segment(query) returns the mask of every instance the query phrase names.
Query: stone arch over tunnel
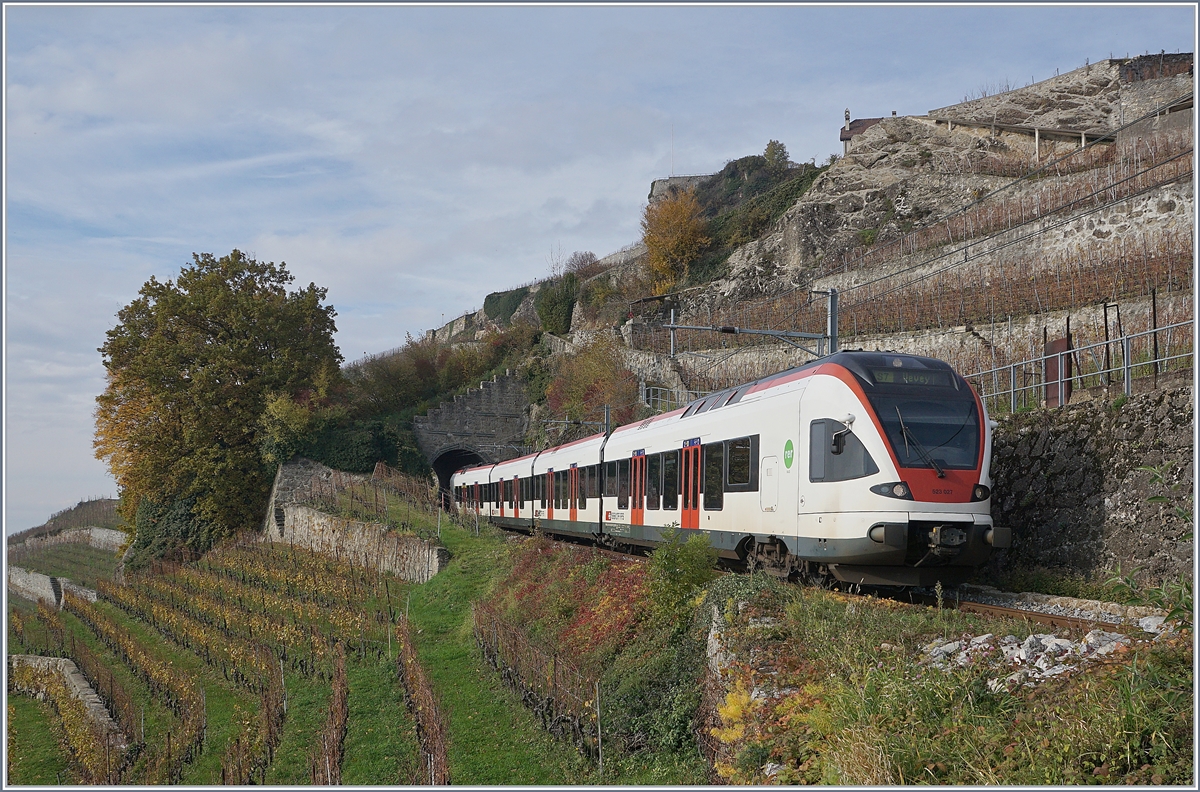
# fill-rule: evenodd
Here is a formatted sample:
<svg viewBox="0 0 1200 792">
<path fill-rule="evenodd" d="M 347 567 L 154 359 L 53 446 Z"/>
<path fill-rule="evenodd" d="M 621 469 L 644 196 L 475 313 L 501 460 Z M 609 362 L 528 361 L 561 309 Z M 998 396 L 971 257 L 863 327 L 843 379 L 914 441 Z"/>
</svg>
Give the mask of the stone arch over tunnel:
<svg viewBox="0 0 1200 792">
<path fill-rule="evenodd" d="M 483 452 L 468 446 L 460 446 L 444 449 L 432 460 L 431 465 L 438 479 L 440 489 L 444 492 L 450 492 L 450 479 L 454 472 L 466 466 L 482 464 L 492 464 L 494 460 L 488 455 Z"/>
<path fill-rule="evenodd" d="M 424 415 L 413 417 L 413 430 L 420 448 L 434 470 L 443 491 L 447 491 L 454 471 L 471 464 L 488 464 L 517 457 L 529 451 L 524 445 L 524 438 L 528 429 L 530 404 L 525 384 L 518 376 L 507 373 L 479 383 L 480 387 L 454 396 L 452 401 L 444 402 Z"/>
</svg>

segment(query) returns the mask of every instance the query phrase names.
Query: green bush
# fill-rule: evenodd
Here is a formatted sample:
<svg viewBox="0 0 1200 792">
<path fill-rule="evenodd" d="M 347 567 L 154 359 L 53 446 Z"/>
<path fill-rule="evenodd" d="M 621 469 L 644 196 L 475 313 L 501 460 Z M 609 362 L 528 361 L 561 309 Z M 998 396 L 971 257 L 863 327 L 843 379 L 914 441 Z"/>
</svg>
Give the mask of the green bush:
<svg viewBox="0 0 1200 792">
<path fill-rule="evenodd" d="M 135 570 L 144 566 L 152 559 L 182 560 L 186 552 L 202 553 L 210 548 L 212 544 L 219 536 L 214 527 L 197 517 L 194 512 L 196 498 L 192 497 L 160 503 L 144 497 L 140 502 L 135 515 L 135 536 L 126 568 Z"/>
<path fill-rule="evenodd" d="M 543 286 L 535 300 L 535 306 L 544 330 L 557 335 L 566 334 L 570 330 L 572 314 L 579 290 L 579 281 L 573 273 L 567 273 L 556 282 Z"/>
<path fill-rule="evenodd" d="M 486 315 L 491 319 L 506 325 L 529 292 L 529 287 L 520 287 L 509 291 L 490 293 L 485 298 L 483 307 Z"/>
<path fill-rule="evenodd" d="M 763 156 L 753 156 L 729 163 L 723 171 L 700 185 L 696 191 L 705 215 L 708 219 L 707 234 L 711 242 L 689 269 L 687 283 L 692 286 L 708 283 L 727 274 L 727 258 L 735 248 L 760 237 L 805 193 L 819 175 L 827 169 L 808 165 L 781 171 L 771 169 Z"/>
<path fill-rule="evenodd" d="M 361 420 L 327 428 L 315 437 L 312 444 L 300 450 L 301 454 L 338 470 L 361 473 L 370 473 L 378 460 L 417 477 L 429 475 L 430 469 L 410 429 L 379 420 Z"/>
<path fill-rule="evenodd" d="M 651 555 L 649 565 L 649 599 L 654 618 L 666 624 L 679 625 L 691 617 L 692 609 L 690 602 L 716 574 L 714 569 L 717 559 L 717 552 L 710 544 L 706 534 L 694 533 L 685 539 L 684 531 L 676 530 L 669 540 L 657 547 Z"/>
</svg>

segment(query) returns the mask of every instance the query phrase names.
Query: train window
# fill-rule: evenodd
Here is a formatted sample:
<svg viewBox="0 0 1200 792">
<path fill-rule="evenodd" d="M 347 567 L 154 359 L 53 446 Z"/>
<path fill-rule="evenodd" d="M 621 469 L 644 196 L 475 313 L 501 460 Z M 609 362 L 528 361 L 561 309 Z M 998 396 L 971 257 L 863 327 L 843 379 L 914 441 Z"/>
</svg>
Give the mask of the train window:
<svg viewBox="0 0 1200 792">
<path fill-rule="evenodd" d="M 810 424 L 810 482 L 835 482 L 855 479 L 878 473 L 878 467 L 860 439 L 841 422 L 833 419 L 817 419 Z M 834 447 L 835 436 L 839 447 Z"/>
<path fill-rule="evenodd" d="M 555 478 L 555 484 L 556 508 L 561 509 L 567 508 L 567 476 L 565 471 L 556 473 Z"/>
<path fill-rule="evenodd" d="M 704 445 L 703 480 L 703 502 L 705 510 L 721 510 L 723 506 L 723 480 L 724 442 Z"/>
<path fill-rule="evenodd" d="M 618 480 L 617 505 L 618 509 L 628 509 L 630 493 L 630 462 L 627 458 L 617 461 L 618 473 Z"/>
<path fill-rule="evenodd" d="M 545 492 L 545 474 L 535 474 L 534 483 L 534 500 L 539 504 L 540 508 L 545 509 L 546 505 Z"/>
<path fill-rule="evenodd" d="M 618 485 L 617 462 L 609 462 L 604 464 L 604 495 L 607 497 L 616 497 Z"/>
<path fill-rule="evenodd" d="M 591 468 L 589 465 L 578 469 L 578 493 L 577 491 L 578 504 L 577 508 L 581 510 L 586 508 L 588 493 Z"/>
<path fill-rule="evenodd" d="M 679 451 L 670 451 L 662 453 L 662 509 L 667 510 L 676 510 L 678 503 L 679 481 Z"/>
<path fill-rule="evenodd" d="M 647 475 L 645 508 L 651 510 L 658 510 L 661 488 L 661 454 L 652 454 L 647 457 L 646 467 Z"/>
<path fill-rule="evenodd" d="M 758 490 L 758 455 L 759 435 L 726 441 L 726 453 L 727 465 L 725 490 L 729 492 L 752 492 Z"/>
<path fill-rule="evenodd" d="M 588 472 L 588 484 L 587 493 L 588 497 L 599 497 L 600 493 L 599 484 L 599 465 L 592 465 L 587 468 Z"/>
</svg>

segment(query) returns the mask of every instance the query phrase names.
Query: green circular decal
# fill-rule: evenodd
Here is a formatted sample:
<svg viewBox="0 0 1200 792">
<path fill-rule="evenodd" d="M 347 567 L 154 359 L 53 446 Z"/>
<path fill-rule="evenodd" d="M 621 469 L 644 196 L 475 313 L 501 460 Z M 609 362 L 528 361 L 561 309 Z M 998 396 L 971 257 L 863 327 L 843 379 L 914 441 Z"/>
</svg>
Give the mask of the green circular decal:
<svg viewBox="0 0 1200 792">
<path fill-rule="evenodd" d="M 794 458 L 794 447 L 792 442 L 790 439 L 786 441 L 784 448 L 784 457 L 785 467 L 789 469 L 792 466 Z"/>
</svg>

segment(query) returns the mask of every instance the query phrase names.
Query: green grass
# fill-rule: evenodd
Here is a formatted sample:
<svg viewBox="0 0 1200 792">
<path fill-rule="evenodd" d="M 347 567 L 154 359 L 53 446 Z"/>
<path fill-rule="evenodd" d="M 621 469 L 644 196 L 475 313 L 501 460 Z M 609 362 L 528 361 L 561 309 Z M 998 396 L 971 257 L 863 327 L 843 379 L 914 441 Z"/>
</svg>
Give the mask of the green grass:
<svg viewBox="0 0 1200 792">
<path fill-rule="evenodd" d="M 305 785 L 310 782 L 309 759 L 317 735 L 323 726 L 331 693 L 330 683 L 290 673 L 285 675 L 288 707 L 282 738 L 266 776 L 266 784 L 271 785 Z"/>
<path fill-rule="evenodd" d="M 201 659 L 189 651 L 180 648 L 145 624 L 134 620 L 115 607 L 101 601 L 96 605 L 111 615 L 117 623 L 127 628 L 148 652 L 172 664 L 184 674 L 197 678 L 206 698 L 207 727 L 203 751 L 195 761 L 184 766 L 180 783 L 184 785 L 220 784 L 221 761 L 227 746 L 239 732 L 240 726 L 235 720 L 236 707 L 250 717 L 258 710 L 258 700 L 222 679 L 203 663 Z M 165 744 L 165 733 L 153 734 L 147 723 L 147 739 L 155 744 Z"/>
<path fill-rule="evenodd" d="M 112 551 L 95 548 L 82 543 L 66 543 L 43 548 L 27 555 L 23 553 L 18 555 L 11 563 L 16 566 L 47 575 L 67 578 L 83 587 L 94 588 L 97 579 L 111 579 L 119 560 L 118 556 Z"/>
<path fill-rule="evenodd" d="M 341 782 L 347 785 L 406 785 L 412 783 L 417 769 L 419 748 L 414 721 L 404 705 L 402 689 L 397 679 L 395 661 L 384 658 L 376 662 L 371 660 L 348 662 L 347 672 L 349 687 L 348 703 L 349 715 Z"/>
<path fill-rule="evenodd" d="M 589 768 L 572 746 L 545 733 L 533 717 L 482 658 L 471 633 L 469 603 L 486 594 L 504 566 L 505 555 L 499 535 L 487 528 L 479 538 L 460 528 L 443 524 L 442 539 L 454 557 L 450 565 L 429 582 L 413 589 L 411 623 L 419 657 L 440 699 L 448 722 L 450 775 L 454 784 L 550 784 L 579 783 L 588 778 Z"/>
<path fill-rule="evenodd" d="M 494 670 L 484 662 L 471 633 L 470 602 L 487 598 L 494 585 L 507 574 L 509 563 L 505 542 L 507 535 L 485 526 L 478 537 L 471 531 L 443 524 L 442 540 L 452 553 L 452 563 L 430 582 L 413 589 L 410 618 L 419 656 L 448 716 L 450 773 L 454 784 L 659 784 L 704 784 L 702 761 L 686 757 L 648 752 L 628 756 L 606 751 L 604 777 L 600 777 L 596 763 L 580 755 L 569 742 L 549 735 Z"/>
<path fill-rule="evenodd" d="M 987 682 L 1008 672 L 987 661 L 943 671 L 920 663 L 921 647 L 933 638 L 983 634 L 1024 636 L 1050 630 L 1042 626 L 949 611 L 851 599 L 817 590 L 800 590 L 759 604 L 761 612 L 738 617 L 733 652 L 745 652 L 737 643 L 744 640 L 781 664 L 780 680 L 796 691 L 760 710 L 745 700 L 730 708 L 730 722 L 744 725 L 747 737 L 730 736 L 734 782 L 754 782 L 766 761 L 784 766 L 777 781 L 784 783 L 883 784 L 1075 784 L 1084 783 L 1169 784 L 1192 783 L 1192 638 L 1138 645 L 1132 652 L 1093 663 L 1085 673 L 1072 673 L 1039 682 L 1035 688 L 989 691 Z M 765 613 L 782 618 L 774 628 L 749 627 L 747 618 Z"/>
<path fill-rule="evenodd" d="M 129 736 L 134 740 L 140 740 L 142 735 L 142 720 L 147 741 L 152 744 L 157 744 L 165 734 L 178 728 L 179 722 L 172 712 L 153 697 L 144 683 L 102 643 L 92 633 L 78 618 L 66 611 L 60 611 L 59 616 L 65 629 L 75 636 L 75 640 L 85 645 L 97 655 L 111 672 L 116 683 L 125 689 L 139 711 L 139 721 L 135 728 L 135 734 Z"/>
<path fill-rule="evenodd" d="M 8 756 L 9 766 L 8 783 L 12 785 L 63 785 L 77 782 L 70 770 L 69 755 L 61 741 L 62 725 L 51 705 L 28 696 L 11 694 L 7 698 L 11 718 L 8 725 L 12 739 L 12 753 Z"/>
</svg>

